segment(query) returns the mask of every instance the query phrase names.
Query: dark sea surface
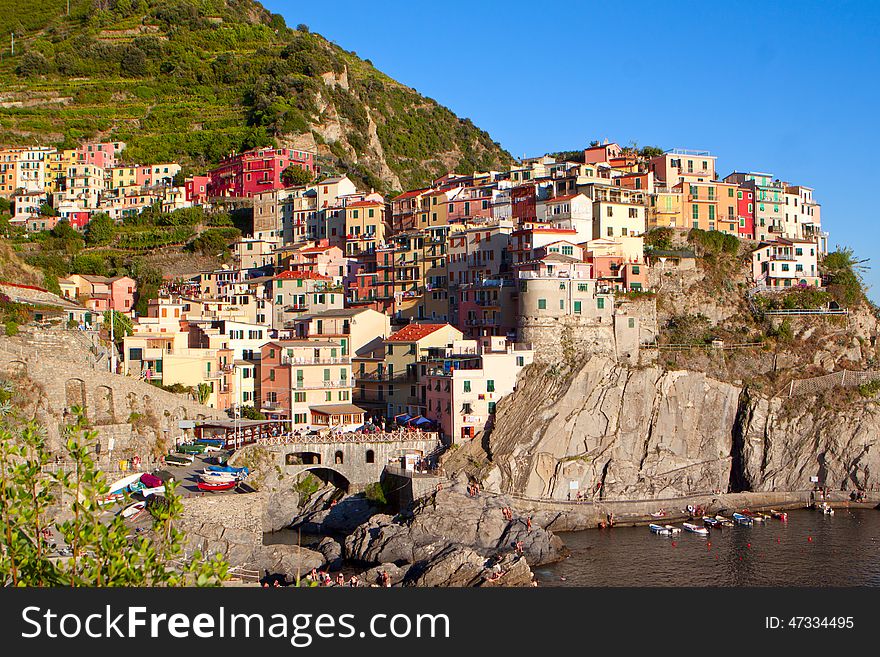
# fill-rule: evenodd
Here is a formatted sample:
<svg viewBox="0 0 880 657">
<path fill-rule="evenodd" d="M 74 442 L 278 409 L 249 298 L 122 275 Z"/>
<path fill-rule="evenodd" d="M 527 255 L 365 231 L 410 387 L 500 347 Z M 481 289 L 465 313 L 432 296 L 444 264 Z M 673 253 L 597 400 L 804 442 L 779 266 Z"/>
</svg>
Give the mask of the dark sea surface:
<svg viewBox="0 0 880 657">
<path fill-rule="evenodd" d="M 653 535 L 647 526 L 563 533 L 559 534 L 573 554 L 561 563 L 534 569 L 540 586 L 880 586 L 880 510 L 838 508 L 832 517 L 815 510 L 790 510 L 787 523 L 773 519 L 761 524 L 712 530 L 708 538 L 685 532 L 671 537 Z"/>
</svg>

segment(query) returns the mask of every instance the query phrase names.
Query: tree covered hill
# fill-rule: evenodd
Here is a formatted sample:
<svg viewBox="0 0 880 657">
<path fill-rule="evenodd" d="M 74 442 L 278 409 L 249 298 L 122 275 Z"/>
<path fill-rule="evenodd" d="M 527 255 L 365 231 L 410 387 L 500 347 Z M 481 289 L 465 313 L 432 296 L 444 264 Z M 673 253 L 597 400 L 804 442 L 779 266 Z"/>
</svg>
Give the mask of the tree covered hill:
<svg viewBox="0 0 880 657">
<path fill-rule="evenodd" d="M 123 159 L 133 163 L 180 160 L 191 172 L 215 162 L 230 151 L 274 143 L 317 150 L 326 172 L 345 172 L 368 187 L 389 191 L 414 187 L 449 170 L 465 171 L 498 167 L 511 161 L 511 156 L 468 119 L 460 119 L 448 109 L 388 77 L 363 60 L 302 26 L 292 29 L 254 0 L 69 0 L 53 0 L 0 0 L 0 145 L 48 144 L 71 147 L 86 139 L 122 140 L 128 144 Z M 10 34 L 15 33 L 15 51 L 12 55 Z"/>
</svg>

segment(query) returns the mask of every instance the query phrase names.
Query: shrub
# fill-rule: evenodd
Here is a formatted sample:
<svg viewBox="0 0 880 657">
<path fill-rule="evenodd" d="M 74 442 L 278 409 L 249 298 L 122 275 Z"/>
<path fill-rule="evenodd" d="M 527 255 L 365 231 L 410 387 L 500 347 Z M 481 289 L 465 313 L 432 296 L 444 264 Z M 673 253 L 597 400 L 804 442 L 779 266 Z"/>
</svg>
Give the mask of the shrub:
<svg viewBox="0 0 880 657">
<path fill-rule="evenodd" d="M 5 322 L 5 334 L 8 336 L 16 336 L 19 332 L 19 324 L 13 320 L 9 320 Z"/>
<path fill-rule="evenodd" d="M 365 495 L 366 499 L 378 505 L 387 505 L 388 503 L 385 490 L 381 482 L 375 482 L 367 485 L 365 488 Z"/>
<path fill-rule="evenodd" d="M 880 379 L 875 379 L 867 383 L 858 386 L 858 390 L 860 395 L 867 398 L 874 397 L 880 390 Z"/>
</svg>

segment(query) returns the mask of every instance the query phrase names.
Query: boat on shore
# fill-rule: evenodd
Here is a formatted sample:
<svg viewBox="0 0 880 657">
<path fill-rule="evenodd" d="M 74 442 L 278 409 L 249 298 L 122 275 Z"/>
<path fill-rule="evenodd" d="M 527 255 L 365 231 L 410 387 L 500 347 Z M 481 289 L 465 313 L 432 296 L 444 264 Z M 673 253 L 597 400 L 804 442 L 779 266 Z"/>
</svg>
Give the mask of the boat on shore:
<svg viewBox="0 0 880 657">
<path fill-rule="evenodd" d="M 738 513 L 734 513 L 733 516 L 735 522 L 741 525 L 752 525 L 753 521 L 752 517 L 742 514 Z"/>
<path fill-rule="evenodd" d="M 200 491 L 210 492 L 214 492 L 230 490 L 236 486 L 237 482 L 233 481 L 215 482 L 210 482 L 200 481 L 197 486 Z"/>
<path fill-rule="evenodd" d="M 164 462 L 168 465 L 183 466 L 191 464 L 194 462 L 194 456 L 191 454 L 173 453 L 175 454 L 169 454 L 164 457 Z"/>
<path fill-rule="evenodd" d="M 126 519 L 132 519 L 139 514 L 145 509 L 146 503 L 145 501 L 140 501 L 132 504 L 119 511 L 118 514 L 119 515 Z"/>
<path fill-rule="evenodd" d="M 666 511 L 662 509 L 658 511 L 650 514 L 652 518 L 658 519 L 661 518 L 665 517 L 668 515 Z"/>
<path fill-rule="evenodd" d="M 782 521 L 787 521 L 788 517 L 787 512 L 779 511 L 771 509 L 770 514 L 772 518 Z"/>
<path fill-rule="evenodd" d="M 710 529 L 722 529 L 724 525 L 716 518 L 708 516 L 705 516 L 702 518 L 704 526 Z"/>
<path fill-rule="evenodd" d="M 235 482 L 239 479 L 234 474 L 228 473 L 206 472 L 197 473 L 202 482 L 212 483 L 231 482 Z"/>
<path fill-rule="evenodd" d="M 692 523 L 683 523 L 684 529 L 689 532 L 704 536 L 708 536 L 709 530 L 705 527 L 700 526 Z"/>
<path fill-rule="evenodd" d="M 668 527 L 652 523 L 649 526 L 651 532 L 658 535 L 669 535 L 671 534 L 670 530 L 666 528 Z"/>
</svg>

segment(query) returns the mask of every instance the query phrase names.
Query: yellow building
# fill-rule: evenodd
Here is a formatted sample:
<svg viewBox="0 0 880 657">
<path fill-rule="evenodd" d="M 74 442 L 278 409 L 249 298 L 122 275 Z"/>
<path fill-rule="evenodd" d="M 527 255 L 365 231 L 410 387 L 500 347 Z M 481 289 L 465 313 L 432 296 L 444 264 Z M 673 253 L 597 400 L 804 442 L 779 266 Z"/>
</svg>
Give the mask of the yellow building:
<svg viewBox="0 0 880 657">
<path fill-rule="evenodd" d="M 385 239 L 386 215 L 386 209 L 384 201 L 373 199 L 368 199 L 348 204 L 345 208 L 345 256 L 356 256 L 363 253 L 370 253 L 374 251 L 377 245 L 384 243 Z"/>
<path fill-rule="evenodd" d="M 683 211 L 682 196 L 681 192 L 671 191 L 665 191 L 651 195 L 650 200 L 650 205 L 648 211 L 648 228 L 666 227 L 681 228 L 685 226 Z"/>
<path fill-rule="evenodd" d="M 117 189 L 125 187 L 133 187 L 137 186 L 138 168 L 130 166 L 120 166 L 109 169 L 110 175 L 110 185 L 111 189 Z"/>
</svg>

